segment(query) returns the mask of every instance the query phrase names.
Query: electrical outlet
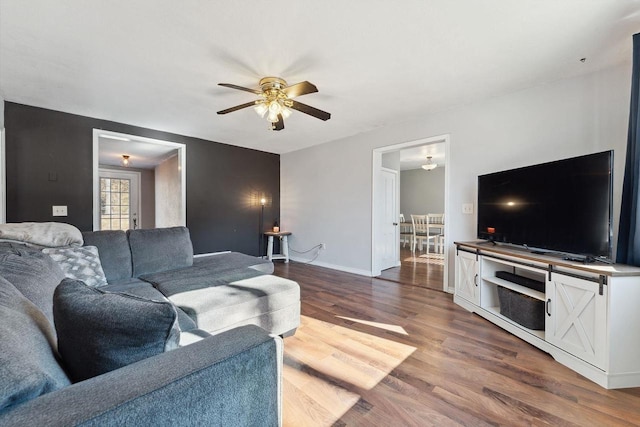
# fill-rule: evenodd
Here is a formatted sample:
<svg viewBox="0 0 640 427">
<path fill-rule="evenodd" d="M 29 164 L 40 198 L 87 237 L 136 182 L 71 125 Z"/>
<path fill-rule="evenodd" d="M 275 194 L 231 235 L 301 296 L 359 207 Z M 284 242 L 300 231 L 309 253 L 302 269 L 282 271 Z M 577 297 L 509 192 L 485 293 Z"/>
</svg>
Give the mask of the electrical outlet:
<svg viewBox="0 0 640 427">
<path fill-rule="evenodd" d="M 321 243 L 320 245 L 320 249 L 322 250 L 326 250 L 326 246 L 325 243 Z"/>
<path fill-rule="evenodd" d="M 462 213 L 465 214 L 473 214 L 473 203 L 464 203 L 462 206 Z"/>
<path fill-rule="evenodd" d="M 58 206 L 54 205 L 53 207 L 52 205 L 52 216 L 67 216 L 67 207 L 66 205 L 62 206 Z"/>
</svg>

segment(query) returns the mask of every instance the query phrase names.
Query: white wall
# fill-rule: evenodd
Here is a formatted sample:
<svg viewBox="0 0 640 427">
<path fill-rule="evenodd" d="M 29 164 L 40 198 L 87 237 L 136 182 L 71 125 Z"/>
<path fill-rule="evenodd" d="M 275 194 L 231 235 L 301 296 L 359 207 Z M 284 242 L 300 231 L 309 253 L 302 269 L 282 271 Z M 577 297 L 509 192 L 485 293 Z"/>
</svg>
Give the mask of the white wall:
<svg viewBox="0 0 640 427">
<path fill-rule="evenodd" d="M 155 211 L 156 215 L 155 222 L 155 227 L 169 227 L 183 225 L 181 210 L 182 203 L 181 192 L 181 178 L 178 157 L 176 154 L 162 163 L 155 168 Z"/>
<path fill-rule="evenodd" d="M 418 169 L 402 171 L 400 175 L 400 212 L 404 214 L 406 220 L 410 221 L 410 214 L 444 213 L 445 205 L 445 168 L 440 166 L 435 169 L 430 171 L 422 169 Z"/>
<path fill-rule="evenodd" d="M 443 134 L 450 134 L 450 154 L 448 165 L 450 174 L 449 215 L 449 252 L 453 253 L 452 241 L 475 239 L 476 216 L 461 214 L 462 203 L 476 202 L 476 175 L 611 149 L 615 149 L 614 188 L 614 224 L 617 231 L 628 121 L 631 65 L 625 64 L 593 74 L 563 80 L 434 114 L 400 124 L 286 154 L 281 156 L 282 220 L 293 233 L 291 241 L 296 248 L 307 248 L 324 241 L 328 249 L 321 253 L 317 263 L 357 272 L 371 272 L 372 149 Z M 453 286 L 453 256 L 449 256 L 449 286 Z"/>
</svg>

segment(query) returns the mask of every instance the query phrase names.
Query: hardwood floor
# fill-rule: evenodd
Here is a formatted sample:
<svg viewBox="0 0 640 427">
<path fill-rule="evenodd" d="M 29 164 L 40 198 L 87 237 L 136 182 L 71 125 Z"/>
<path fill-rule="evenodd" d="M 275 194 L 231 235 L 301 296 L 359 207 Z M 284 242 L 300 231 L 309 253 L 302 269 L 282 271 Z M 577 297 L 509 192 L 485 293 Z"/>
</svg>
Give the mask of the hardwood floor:
<svg viewBox="0 0 640 427">
<path fill-rule="evenodd" d="M 275 274 L 298 281 L 301 287 L 302 305 L 302 324 L 294 336 L 285 339 L 283 387 L 284 426 L 635 426 L 640 425 L 640 388 L 607 391 L 553 360 L 550 356 L 478 316 L 468 312 L 453 303 L 451 295 L 411 284 L 365 277 L 292 262 L 288 264 L 276 263 Z"/>
<path fill-rule="evenodd" d="M 400 246 L 400 258 L 401 264 L 399 267 L 395 267 L 384 270 L 378 278 L 393 281 L 404 284 L 408 284 L 425 287 L 437 290 L 443 290 L 444 258 L 443 254 L 437 254 L 431 253 L 428 255 L 424 252 L 420 252 L 412 253 L 408 245 L 404 248 Z"/>
</svg>

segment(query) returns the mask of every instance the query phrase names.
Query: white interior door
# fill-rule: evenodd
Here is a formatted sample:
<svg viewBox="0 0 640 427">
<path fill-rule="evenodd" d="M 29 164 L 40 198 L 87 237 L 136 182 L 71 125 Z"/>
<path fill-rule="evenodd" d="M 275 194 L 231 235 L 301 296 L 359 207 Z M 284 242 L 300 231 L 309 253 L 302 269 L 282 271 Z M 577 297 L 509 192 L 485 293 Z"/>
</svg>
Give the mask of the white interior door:
<svg viewBox="0 0 640 427">
<path fill-rule="evenodd" d="M 99 169 L 99 190 L 98 194 L 99 200 L 99 230 L 124 230 L 141 228 L 140 217 L 140 173 L 132 171 L 125 171 L 106 169 Z"/>
<path fill-rule="evenodd" d="M 379 263 L 381 270 L 397 266 L 399 265 L 399 221 L 397 185 L 398 172 L 391 169 L 381 168 L 381 183 L 380 206 L 381 212 L 379 225 L 381 238 L 379 248 Z"/>
</svg>

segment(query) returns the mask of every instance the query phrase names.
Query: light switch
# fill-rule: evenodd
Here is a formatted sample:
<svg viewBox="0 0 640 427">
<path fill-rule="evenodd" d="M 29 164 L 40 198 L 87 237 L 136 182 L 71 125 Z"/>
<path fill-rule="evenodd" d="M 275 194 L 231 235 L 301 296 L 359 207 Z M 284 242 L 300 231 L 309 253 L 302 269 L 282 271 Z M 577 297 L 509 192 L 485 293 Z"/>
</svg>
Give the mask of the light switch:
<svg viewBox="0 0 640 427">
<path fill-rule="evenodd" d="M 54 216 L 67 216 L 67 207 L 66 205 L 62 206 L 55 206 L 55 204 L 52 208 L 53 213 L 51 214 Z"/>
<path fill-rule="evenodd" d="M 473 203 L 464 203 L 462 206 L 462 213 L 465 214 L 473 214 Z"/>
</svg>

